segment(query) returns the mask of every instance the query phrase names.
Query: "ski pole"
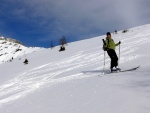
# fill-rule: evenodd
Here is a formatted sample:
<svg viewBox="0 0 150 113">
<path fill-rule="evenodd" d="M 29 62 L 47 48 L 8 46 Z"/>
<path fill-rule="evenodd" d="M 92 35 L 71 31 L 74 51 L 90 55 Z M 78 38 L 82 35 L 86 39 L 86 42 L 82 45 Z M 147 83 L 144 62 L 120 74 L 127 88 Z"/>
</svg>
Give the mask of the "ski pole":
<svg viewBox="0 0 150 113">
<path fill-rule="evenodd" d="M 120 43 L 119 45 L 119 56 L 118 65 L 119 67 L 120 57 Z"/>
<path fill-rule="evenodd" d="M 105 49 L 104 52 L 104 63 L 103 68 L 103 72 L 104 74 L 105 66 Z M 107 45 L 106 44 L 104 39 L 102 39 L 103 43 L 103 46 Z"/>
<path fill-rule="evenodd" d="M 103 70 L 103 74 L 105 70 L 105 50 L 104 53 L 104 61 Z"/>
</svg>

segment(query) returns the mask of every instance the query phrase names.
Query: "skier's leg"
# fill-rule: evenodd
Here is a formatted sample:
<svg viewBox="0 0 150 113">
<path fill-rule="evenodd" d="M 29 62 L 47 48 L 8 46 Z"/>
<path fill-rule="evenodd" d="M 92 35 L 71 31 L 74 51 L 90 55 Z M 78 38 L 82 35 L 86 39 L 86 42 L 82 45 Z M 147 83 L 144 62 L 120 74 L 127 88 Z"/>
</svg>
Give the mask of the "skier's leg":
<svg viewBox="0 0 150 113">
<path fill-rule="evenodd" d="M 116 65 L 114 65 L 115 59 L 114 61 L 113 49 L 112 51 L 111 49 L 107 51 L 108 54 L 111 60 L 110 67 L 111 72 L 112 71 L 114 66 Z"/>
<path fill-rule="evenodd" d="M 117 67 L 118 65 L 118 58 L 116 53 L 115 50 L 113 54 L 114 60 L 114 66 Z"/>
<path fill-rule="evenodd" d="M 114 58 L 114 65 L 117 70 L 121 70 L 118 66 L 118 58 L 116 53 L 115 50 L 113 54 Z"/>
</svg>

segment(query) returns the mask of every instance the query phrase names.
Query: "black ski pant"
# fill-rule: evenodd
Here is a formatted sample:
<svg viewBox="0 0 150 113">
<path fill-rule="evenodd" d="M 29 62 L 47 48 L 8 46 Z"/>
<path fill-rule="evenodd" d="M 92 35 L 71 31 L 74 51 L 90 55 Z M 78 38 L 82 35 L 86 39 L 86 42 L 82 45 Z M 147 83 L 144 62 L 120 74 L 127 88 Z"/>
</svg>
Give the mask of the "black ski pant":
<svg viewBox="0 0 150 113">
<path fill-rule="evenodd" d="M 115 50 L 111 49 L 107 50 L 107 52 L 111 60 L 111 64 L 110 68 L 112 68 L 118 66 L 118 58 L 116 53 Z"/>
</svg>

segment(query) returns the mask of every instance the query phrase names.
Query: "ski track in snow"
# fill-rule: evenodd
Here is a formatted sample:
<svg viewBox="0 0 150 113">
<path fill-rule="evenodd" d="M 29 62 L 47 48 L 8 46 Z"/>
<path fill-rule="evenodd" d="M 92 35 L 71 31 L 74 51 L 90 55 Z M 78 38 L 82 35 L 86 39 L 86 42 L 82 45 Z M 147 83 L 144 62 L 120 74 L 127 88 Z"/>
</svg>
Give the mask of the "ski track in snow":
<svg viewBox="0 0 150 113">
<path fill-rule="evenodd" d="M 49 63 L 32 69 L 19 75 L 15 78 L 6 82 L 5 84 L 0 85 L 0 106 L 1 106 L 15 100 L 25 96 L 36 90 L 37 90 L 41 87 L 45 87 L 56 84 L 76 79 L 82 79 L 86 77 L 93 77 L 93 75 L 82 73 L 84 72 L 77 71 L 82 68 L 96 65 L 100 65 L 92 70 L 102 70 L 103 68 L 103 63 L 99 61 L 103 61 L 104 57 L 104 54 L 100 46 L 99 48 L 95 48 L 91 50 L 80 51 L 73 56 L 63 59 L 59 61 Z M 138 54 L 131 54 L 138 49 L 138 46 L 146 43 L 150 42 L 150 40 L 148 36 L 141 38 L 135 36 L 136 40 L 134 42 L 129 40 L 133 40 L 133 38 L 127 38 L 123 40 L 122 39 L 123 44 L 121 46 L 121 55 L 125 56 L 127 57 L 121 57 L 120 62 L 122 65 L 124 62 L 128 62 L 137 58 L 142 57 L 142 55 Z M 110 61 L 110 60 L 108 56 L 106 58 L 106 66 L 108 69 Z M 76 74 L 70 75 L 68 75 L 68 72 L 74 71 L 72 70 L 75 70 Z M 95 77 L 98 74 L 94 74 Z M 124 43 L 125 42 L 129 42 L 128 43 Z M 61 76 L 64 75 L 66 76 Z"/>
<path fill-rule="evenodd" d="M 96 53 L 96 54 L 91 53 L 89 54 L 82 54 L 84 55 L 78 54 L 72 57 L 65 59 L 61 60 L 63 61 L 59 61 L 52 63 L 46 64 L 42 66 L 40 66 L 22 74 L 21 74 L 17 77 L 9 81 L 5 84 L 0 86 L 0 105 L 17 99 L 24 96 L 29 93 L 35 90 L 44 85 L 49 84 L 47 83 L 53 84 L 79 78 L 87 77 L 89 76 L 83 76 L 83 73 L 79 73 L 65 77 L 63 77 L 55 79 L 54 77 L 72 70 L 83 67 L 83 66 L 90 65 L 91 62 L 98 62 L 97 56 L 98 58 L 100 55 L 100 53 Z M 60 70 L 61 71 L 56 71 L 56 70 Z M 92 59 L 93 58 L 95 59 Z"/>
</svg>

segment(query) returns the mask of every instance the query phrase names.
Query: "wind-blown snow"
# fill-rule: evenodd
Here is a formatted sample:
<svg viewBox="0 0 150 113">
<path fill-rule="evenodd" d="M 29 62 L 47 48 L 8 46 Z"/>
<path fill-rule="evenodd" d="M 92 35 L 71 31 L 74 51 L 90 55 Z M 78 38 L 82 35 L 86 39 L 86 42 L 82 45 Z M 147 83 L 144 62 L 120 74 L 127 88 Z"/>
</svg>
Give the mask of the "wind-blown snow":
<svg viewBox="0 0 150 113">
<path fill-rule="evenodd" d="M 135 71 L 119 73 L 115 73 L 107 75 L 103 75 L 104 53 L 102 49 L 102 40 L 106 36 L 101 36 L 89 39 L 76 42 L 70 43 L 66 46 L 66 51 L 59 52 L 59 46 L 52 49 L 43 49 L 35 48 L 37 49 L 29 48 L 23 49 L 22 53 L 18 53 L 14 58 L 13 62 L 5 62 L 1 63 L 0 68 L 0 113 L 149 113 L 150 111 L 150 65 L 150 51 L 148 50 L 150 47 L 150 25 L 145 25 L 143 26 L 137 27 L 129 29 L 127 33 L 123 33 L 119 30 L 118 34 L 112 34 L 112 38 L 113 38 L 115 42 L 121 41 L 119 66 L 123 69 L 134 67 L 140 65 L 139 69 Z M 109 71 L 110 60 L 107 54 L 106 59 L 105 71 Z M 26 57 L 29 61 L 29 65 L 24 65 L 23 62 L 25 58 L 24 53 L 25 52 Z M 119 56 L 119 48 L 117 46 L 116 51 Z M 10 52 L 9 57 L 10 58 L 14 55 Z M 1 61 L 7 58 L 6 57 L 0 58 Z M 13 51 L 11 48 L 9 51 Z"/>
</svg>

